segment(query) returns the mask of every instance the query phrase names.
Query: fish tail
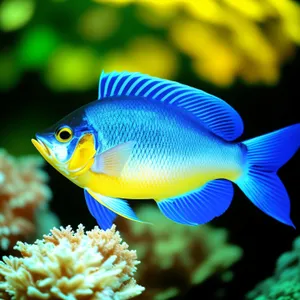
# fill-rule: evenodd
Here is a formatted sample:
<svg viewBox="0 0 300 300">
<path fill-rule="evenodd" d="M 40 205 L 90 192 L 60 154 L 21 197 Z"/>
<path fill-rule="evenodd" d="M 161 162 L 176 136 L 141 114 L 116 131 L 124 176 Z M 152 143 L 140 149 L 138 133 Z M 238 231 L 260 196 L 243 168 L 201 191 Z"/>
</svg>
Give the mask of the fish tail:
<svg viewBox="0 0 300 300">
<path fill-rule="evenodd" d="M 259 208 L 264 212 L 281 222 L 290 226 L 295 227 L 290 218 L 290 202 L 288 194 L 283 184 L 277 175 L 278 169 L 286 163 L 296 152 L 300 146 L 300 123 L 245 141 L 241 144 L 246 148 L 246 159 L 245 170 L 240 178 L 235 181 L 249 199 Z"/>
</svg>

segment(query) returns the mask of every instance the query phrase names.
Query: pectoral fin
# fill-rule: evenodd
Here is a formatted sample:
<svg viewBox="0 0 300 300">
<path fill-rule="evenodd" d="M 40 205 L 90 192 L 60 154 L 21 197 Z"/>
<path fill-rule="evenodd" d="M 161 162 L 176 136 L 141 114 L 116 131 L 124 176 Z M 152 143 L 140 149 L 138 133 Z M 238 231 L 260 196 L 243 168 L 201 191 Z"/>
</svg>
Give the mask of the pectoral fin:
<svg viewBox="0 0 300 300">
<path fill-rule="evenodd" d="M 130 207 L 126 200 L 124 200 L 116 198 L 112 198 L 105 196 L 99 194 L 91 191 L 92 190 L 88 190 L 88 193 L 95 199 L 104 206 L 115 213 L 122 216 L 122 217 L 135 221 L 139 222 L 146 223 L 146 222 L 141 221 Z"/>
<path fill-rule="evenodd" d="M 135 143 L 132 141 L 130 141 L 116 146 L 100 154 L 95 156 L 95 160 L 91 170 L 96 173 L 102 173 L 106 174 L 110 176 L 119 176 L 123 169 L 126 163 L 129 159 L 133 149 Z"/>
</svg>

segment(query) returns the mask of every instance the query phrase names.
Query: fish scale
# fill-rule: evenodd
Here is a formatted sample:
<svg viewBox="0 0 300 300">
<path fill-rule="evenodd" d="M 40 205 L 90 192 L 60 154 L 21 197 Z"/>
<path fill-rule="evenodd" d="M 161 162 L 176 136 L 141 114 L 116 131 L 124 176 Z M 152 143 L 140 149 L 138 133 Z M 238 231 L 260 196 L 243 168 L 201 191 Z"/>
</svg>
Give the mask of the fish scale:
<svg viewBox="0 0 300 300">
<path fill-rule="evenodd" d="M 168 105 L 163 103 L 158 106 L 146 99 L 140 99 L 134 98 L 108 99 L 101 106 L 97 102 L 85 111 L 89 122 L 94 123 L 97 131 L 101 132 L 103 143 L 106 147 L 102 150 L 104 151 L 124 142 L 132 141 L 136 143 L 131 156 L 118 179 L 118 183 L 123 190 L 125 185 L 127 190 L 139 188 L 142 192 L 136 196 L 141 198 L 152 197 L 161 198 L 161 189 L 170 189 L 169 193 L 164 192 L 163 195 L 172 197 L 172 186 L 181 183 L 185 180 L 192 181 L 188 186 L 182 188 L 182 193 L 200 187 L 204 180 L 213 179 L 218 176 L 217 172 L 209 178 L 207 170 L 213 168 L 234 170 L 240 168 L 239 154 L 240 150 L 238 146 L 224 143 L 221 139 L 210 133 L 199 123 L 185 115 L 179 113 Z M 198 173 L 199 178 L 197 183 L 195 179 Z M 116 183 L 113 189 L 119 189 Z M 230 152 L 237 152 L 233 157 Z M 232 158 L 224 161 L 224 157 Z M 144 190 L 147 186 L 149 193 Z M 201 174 L 206 178 L 201 179 Z M 131 196 L 125 193 L 125 197 Z M 158 193 L 153 192 L 156 188 Z"/>
</svg>

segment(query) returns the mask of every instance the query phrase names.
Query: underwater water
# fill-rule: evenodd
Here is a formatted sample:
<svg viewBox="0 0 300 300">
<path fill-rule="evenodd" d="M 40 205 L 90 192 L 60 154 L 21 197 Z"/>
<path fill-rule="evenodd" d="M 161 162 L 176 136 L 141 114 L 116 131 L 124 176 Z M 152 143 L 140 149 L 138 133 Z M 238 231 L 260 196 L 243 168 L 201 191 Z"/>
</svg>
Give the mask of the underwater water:
<svg viewBox="0 0 300 300">
<path fill-rule="evenodd" d="M 0 253 L 6 264 L 0 264 L 0 299 L 22 299 L 43 299 L 38 290 L 50 299 L 158 299 L 300 299 L 299 254 L 299 183 L 300 151 L 296 154 L 277 172 L 289 194 L 291 206 L 291 217 L 296 229 L 278 222 L 254 206 L 238 187 L 234 184 L 234 198 L 226 212 L 205 225 L 196 226 L 178 225 L 164 217 L 157 208 L 153 200 L 128 201 L 138 216 L 154 225 L 139 223 L 117 216 L 115 224 L 122 238 L 136 254 L 127 251 L 113 229 L 105 234 L 96 230 L 88 234 L 98 223 L 87 208 L 83 191 L 43 160 L 30 141 L 35 135 L 78 108 L 98 99 L 98 80 L 101 72 L 120 71 L 138 72 L 173 80 L 205 91 L 223 99 L 239 113 L 244 123 L 244 133 L 236 140 L 240 142 L 300 122 L 298 76 L 300 65 L 300 34 L 297 30 L 300 18 L 300 9 L 298 1 L 263 1 L 270 9 L 265 11 L 263 6 L 247 4 L 235 5 L 230 1 L 208 1 L 206 6 L 163 1 L 159 4 L 131 1 L 83 1 L 73 5 L 66 1 L 11 1 L 5 0 L 0 6 L 0 96 L 2 107 L 0 112 Z M 85 227 L 72 236 L 69 230 L 53 231 L 38 247 L 19 244 L 17 249 L 12 249 L 17 241 L 32 243 L 50 233 L 50 228 L 70 225 L 75 232 L 80 223 Z M 19 268 L 4 257 L 10 254 L 24 259 L 25 271 L 14 272 Z M 29 290 L 25 279 L 20 289 L 13 286 L 22 276 L 35 278 Z M 229 25 L 222 18 L 222 14 L 231 12 L 232 17 Z M 38 280 L 53 278 L 42 287 Z M 44 272 L 36 272 L 41 263 L 45 265 Z M 47 266 L 48 256 L 57 264 Z M 95 267 L 99 272 L 97 279 L 92 274 Z M 258 285 L 270 277 L 268 282 Z M 104 268 L 103 261 L 108 261 Z"/>
</svg>

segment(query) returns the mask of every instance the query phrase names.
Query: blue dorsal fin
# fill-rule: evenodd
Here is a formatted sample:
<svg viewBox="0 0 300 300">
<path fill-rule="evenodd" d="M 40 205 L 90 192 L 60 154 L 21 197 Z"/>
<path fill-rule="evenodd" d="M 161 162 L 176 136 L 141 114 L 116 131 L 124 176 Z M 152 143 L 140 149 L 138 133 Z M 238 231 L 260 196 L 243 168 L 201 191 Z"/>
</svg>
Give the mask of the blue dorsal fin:
<svg viewBox="0 0 300 300">
<path fill-rule="evenodd" d="M 224 213 L 231 203 L 233 196 L 233 187 L 231 182 L 223 179 L 217 179 L 209 182 L 202 187 L 197 191 L 190 194 L 175 198 L 166 199 L 158 201 L 157 202 L 158 207 L 165 216 L 178 223 L 189 225 L 195 225 L 204 224 L 210 221 L 214 218 Z"/>
<path fill-rule="evenodd" d="M 99 81 L 99 89 L 98 100 L 109 97 L 134 96 L 147 98 L 151 100 L 156 100 L 176 106 L 193 115 L 198 118 L 203 125 L 217 135 L 228 141 L 234 140 L 242 134 L 243 130 L 243 121 L 239 115 L 229 104 L 217 97 L 198 89 L 172 81 L 146 75 L 140 73 L 120 72 L 113 72 L 105 74 L 103 71 Z"/>
</svg>

